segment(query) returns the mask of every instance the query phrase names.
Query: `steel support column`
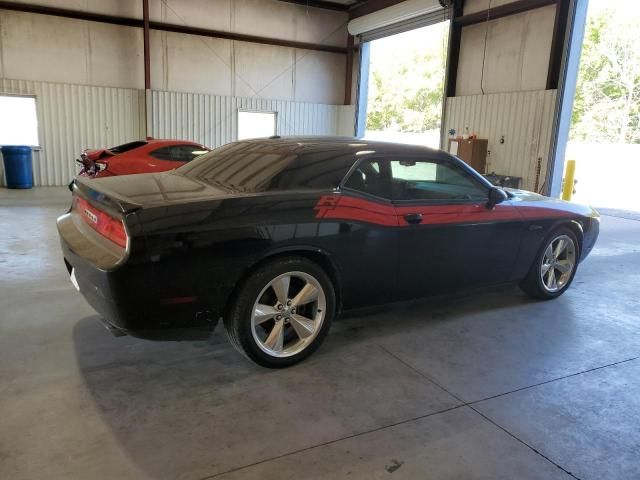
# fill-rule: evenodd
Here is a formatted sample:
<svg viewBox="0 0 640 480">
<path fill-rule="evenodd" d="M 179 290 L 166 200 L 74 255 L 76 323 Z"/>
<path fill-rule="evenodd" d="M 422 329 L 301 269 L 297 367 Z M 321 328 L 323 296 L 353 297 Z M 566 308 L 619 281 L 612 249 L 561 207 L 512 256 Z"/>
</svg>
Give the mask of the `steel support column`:
<svg viewBox="0 0 640 480">
<path fill-rule="evenodd" d="M 363 137 L 366 130 L 367 107 L 368 101 L 368 88 L 369 78 L 370 56 L 370 42 L 361 44 L 360 55 L 357 95 L 356 112 L 356 127 L 355 129 L 357 137 Z"/>
<path fill-rule="evenodd" d="M 446 105 L 446 97 L 454 97 L 456 93 L 456 87 L 460 48 L 462 28 L 463 27 L 456 22 L 456 18 L 462 17 L 463 9 L 463 2 L 459 0 L 453 5 L 452 20 L 450 26 L 449 39 L 446 64 L 445 89 L 445 97 L 443 101 Z"/>
<path fill-rule="evenodd" d="M 581 51 L 585 28 L 588 4 L 588 0 L 565 0 L 570 3 L 568 14 L 568 21 L 567 26 L 568 34 L 563 44 L 563 57 L 554 124 L 554 135 L 551 146 L 551 153 L 547 171 L 547 185 L 544 193 L 557 198 L 561 192 L 565 161 L 566 148 L 569 136 L 574 98 L 579 70 Z"/>
<path fill-rule="evenodd" d="M 145 136 L 150 137 L 149 125 L 151 124 L 149 117 L 151 112 L 150 109 L 150 92 L 151 88 L 150 67 L 150 57 L 149 34 L 149 4 L 148 0 L 142 0 L 143 8 L 143 34 L 144 66 L 145 96 Z"/>
<path fill-rule="evenodd" d="M 353 71 L 354 49 L 354 37 L 348 34 L 348 38 L 347 45 L 348 51 L 346 57 L 345 86 L 344 105 L 350 105 L 352 98 L 352 75 Z"/>
</svg>

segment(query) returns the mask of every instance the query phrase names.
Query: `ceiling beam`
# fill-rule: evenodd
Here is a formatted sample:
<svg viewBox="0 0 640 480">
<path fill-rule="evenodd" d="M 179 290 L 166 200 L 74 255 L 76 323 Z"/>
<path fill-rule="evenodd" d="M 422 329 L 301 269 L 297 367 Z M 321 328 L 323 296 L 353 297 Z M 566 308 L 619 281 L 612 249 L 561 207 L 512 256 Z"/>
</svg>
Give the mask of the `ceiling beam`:
<svg viewBox="0 0 640 480">
<path fill-rule="evenodd" d="M 350 7 L 349 12 L 351 19 L 360 17 L 377 11 L 400 3 L 405 0 L 370 0 L 366 1 L 362 1 L 355 4 Z"/>
<path fill-rule="evenodd" d="M 149 29 L 154 30 L 217 38 L 253 43 L 286 47 L 343 54 L 347 54 L 347 48 L 337 46 L 303 42 L 222 31 L 180 25 L 149 21 Z M 29 13 L 47 15 L 124 26 L 143 28 L 144 24 L 142 19 L 115 16 L 82 11 L 7 1 L 0 0 L 0 9 Z"/>
<path fill-rule="evenodd" d="M 563 53 L 567 27 L 569 22 L 569 2 L 564 0 L 557 0 L 553 34 L 551 47 L 551 51 L 548 72 L 546 89 L 557 89 L 559 84 Z"/>
<path fill-rule="evenodd" d="M 550 5 L 555 5 L 557 0 L 519 0 L 513 2 L 494 7 L 489 10 L 480 11 L 458 17 L 454 19 L 454 23 L 461 26 L 467 26 L 482 23 L 488 20 L 493 20 L 543 7 Z"/>
<path fill-rule="evenodd" d="M 202 36 L 253 43 L 286 47 L 335 53 L 346 54 L 348 50 L 344 47 L 279 39 L 222 31 L 212 30 L 181 25 L 163 23 L 159 22 L 150 22 L 150 28 L 154 30 Z"/>
<path fill-rule="evenodd" d="M 445 88 L 446 96 L 449 97 L 454 97 L 456 94 L 457 79 L 461 42 L 462 26 L 458 25 L 454 21 L 451 26 L 449 34 L 449 44 L 447 52 Z M 458 0 L 454 2 L 452 15 L 454 20 L 462 15 L 463 11 L 463 0 Z"/>
<path fill-rule="evenodd" d="M 278 0 L 286 3 L 291 3 L 307 7 L 311 7 L 345 12 L 349 10 L 349 5 L 322 0 Z"/>
</svg>

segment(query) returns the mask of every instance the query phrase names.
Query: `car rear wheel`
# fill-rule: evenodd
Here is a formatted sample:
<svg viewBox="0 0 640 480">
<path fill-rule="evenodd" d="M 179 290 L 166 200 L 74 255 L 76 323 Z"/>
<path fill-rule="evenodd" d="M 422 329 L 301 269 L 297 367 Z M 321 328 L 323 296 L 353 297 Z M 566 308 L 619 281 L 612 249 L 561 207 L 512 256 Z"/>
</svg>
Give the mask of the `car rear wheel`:
<svg viewBox="0 0 640 480">
<path fill-rule="evenodd" d="M 574 233 L 569 228 L 560 228 L 552 234 L 539 253 L 530 271 L 521 284 L 521 288 L 532 297 L 539 299 L 550 299 L 560 296 L 570 285 L 575 275 L 579 257 L 579 245 Z"/>
<path fill-rule="evenodd" d="M 302 257 L 285 257 L 266 263 L 253 272 L 241 287 L 225 320 L 225 328 L 233 346 L 250 359 L 263 366 L 273 368 L 286 367 L 295 364 L 312 354 L 323 341 L 329 329 L 335 310 L 335 295 L 333 286 L 328 276 L 320 266 Z"/>
</svg>

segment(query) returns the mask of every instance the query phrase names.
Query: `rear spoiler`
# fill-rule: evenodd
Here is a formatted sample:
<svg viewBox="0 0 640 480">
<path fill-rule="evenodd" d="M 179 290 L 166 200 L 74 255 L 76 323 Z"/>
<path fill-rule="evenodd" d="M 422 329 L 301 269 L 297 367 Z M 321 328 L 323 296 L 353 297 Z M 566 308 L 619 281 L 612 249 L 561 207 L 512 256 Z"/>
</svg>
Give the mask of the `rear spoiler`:
<svg viewBox="0 0 640 480">
<path fill-rule="evenodd" d="M 90 160 L 96 162 L 104 163 L 105 159 L 110 158 L 116 155 L 116 154 L 107 149 L 87 149 L 82 152 L 81 156 L 86 156 Z M 102 160 L 102 162 L 99 161 Z"/>
<path fill-rule="evenodd" d="M 77 177 L 73 182 L 72 193 L 80 196 L 88 200 L 92 203 L 97 204 L 108 210 L 124 214 L 130 213 L 140 209 L 141 205 L 130 201 L 130 200 L 100 185 L 100 179 L 93 179 L 86 177 Z"/>
</svg>

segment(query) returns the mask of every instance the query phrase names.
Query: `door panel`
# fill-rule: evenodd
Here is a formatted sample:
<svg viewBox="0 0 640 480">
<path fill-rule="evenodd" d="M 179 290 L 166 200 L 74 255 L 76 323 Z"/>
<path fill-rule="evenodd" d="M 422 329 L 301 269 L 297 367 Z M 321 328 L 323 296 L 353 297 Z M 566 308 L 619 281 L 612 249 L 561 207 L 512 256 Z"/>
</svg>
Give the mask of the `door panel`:
<svg viewBox="0 0 640 480">
<path fill-rule="evenodd" d="M 370 306 L 394 301 L 398 298 L 397 279 L 398 249 L 397 244 L 399 227 L 395 209 L 391 203 L 362 196 L 354 192 L 322 196 L 315 208 L 317 218 L 322 220 L 322 230 L 333 233 L 334 242 L 327 249 L 334 252 L 340 266 L 344 308 L 354 308 Z"/>
<path fill-rule="evenodd" d="M 486 208 L 489 191 L 489 187 L 452 159 L 438 158 L 404 158 L 389 159 L 392 194 L 399 224 L 403 226 L 399 239 L 399 284 L 407 297 L 425 296 L 453 290 L 509 281 L 517 253 L 522 228 L 519 215 L 514 206 L 507 201 L 490 209 Z"/>
<path fill-rule="evenodd" d="M 522 224 L 514 206 L 505 201 L 490 211 L 482 204 L 447 205 L 429 206 L 421 205 L 396 207 L 399 221 L 404 227 L 400 229 L 399 246 L 399 282 L 405 298 L 425 296 L 488 284 L 510 281 L 522 231 Z M 422 214 L 421 222 L 413 225 L 407 222 L 406 216 L 411 214 Z"/>
</svg>

